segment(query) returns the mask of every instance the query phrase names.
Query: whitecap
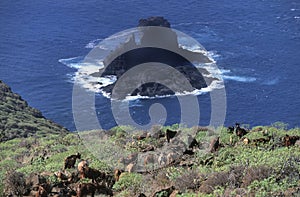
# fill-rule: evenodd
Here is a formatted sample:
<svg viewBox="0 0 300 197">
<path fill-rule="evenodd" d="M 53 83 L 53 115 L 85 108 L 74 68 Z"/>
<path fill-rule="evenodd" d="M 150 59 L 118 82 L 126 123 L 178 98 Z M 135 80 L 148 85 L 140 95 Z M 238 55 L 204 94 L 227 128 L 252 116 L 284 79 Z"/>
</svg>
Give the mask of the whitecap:
<svg viewBox="0 0 300 197">
<path fill-rule="evenodd" d="M 213 63 L 206 63 L 204 64 L 195 64 L 196 67 L 201 68 L 207 70 L 209 74 L 202 73 L 200 73 L 204 76 L 208 78 L 216 78 L 220 80 L 222 80 L 222 76 L 223 72 L 222 74 L 223 71 L 227 72 L 227 70 L 221 70 Z M 228 72 L 230 72 L 229 69 Z"/>
<path fill-rule="evenodd" d="M 256 78 L 254 77 L 248 77 L 240 76 L 236 76 L 222 75 L 223 79 L 225 80 L 229 80 L 241 82 L 252 82 L 256 81 Z"/>
<path fill-rule="evenodd" d="M 226 74 L 231 72 L 231 70 L 222 68 L 219 69 L 222 74 Z"/>
<path fill-rule="evenodd" d="M 172 27 L 183 26 L 189 26 L 195 24 L 192 22 L 185 22 L 181 23 L 173 24 Z"/>
<path fill-rule="evenodd" d="M 63 64 L 71 68 L 79 69 L 82 65 L 81 65 L 83 61 L 84 57 L 80 56 L 78 56 L 76 57 L 69 58 L 63 59 L 59 59 L 58 61 Z"/>
<path fill-rule="evenodd" d="M 279 78 L 277 78 L 273 79 L 267 80 L 262 83 L 264 85 L 274 85 L 278 83 L 279 82 Z"/>
</svg>

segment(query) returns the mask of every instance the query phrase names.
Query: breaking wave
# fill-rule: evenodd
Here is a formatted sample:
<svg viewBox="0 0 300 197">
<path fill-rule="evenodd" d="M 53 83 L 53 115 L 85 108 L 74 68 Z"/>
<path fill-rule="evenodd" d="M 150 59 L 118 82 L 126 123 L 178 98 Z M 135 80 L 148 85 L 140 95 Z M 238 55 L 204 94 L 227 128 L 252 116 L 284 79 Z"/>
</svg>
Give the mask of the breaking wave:
<svg viewBox="0 0 300 197">
<path fill-rule="evenodd" d="M 223 75 L 223 79 L 226 80 L 230 80 L 240 82 L 253 82 L 257 80 L 255 77 L 249 77 L 239 76 L 235 76 Z"/>
</svg>

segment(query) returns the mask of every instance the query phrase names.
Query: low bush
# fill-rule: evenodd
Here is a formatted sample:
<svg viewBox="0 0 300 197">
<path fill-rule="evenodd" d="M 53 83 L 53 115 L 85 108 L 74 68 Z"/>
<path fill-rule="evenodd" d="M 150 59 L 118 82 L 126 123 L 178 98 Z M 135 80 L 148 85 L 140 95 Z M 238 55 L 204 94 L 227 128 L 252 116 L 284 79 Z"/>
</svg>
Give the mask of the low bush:
<svg viewBox="0 0 300 197">
<path fill-rule="evenodd" d="M 24 174 L 19 172 L 13 171 L 8 171 L 5 179 L 4 186 L 4 193 L 9 196 L 9 195 L 18 196 L 23 196 L 27 191 L 27 189 Z"/>
<path fill-rule="evenodd" d="M 213 193 L 215 189 L 222 187 L 225 187 L 229 181 L 229 179 L 228 181 L 229 173 L 227 172 L 216 172 L 209 174 L 206 180 L 202 182 L 200 187 L 199 190 L 200 192 L 205 194 L 209 194 Z"/>
<path fill-rule="evenodd" d="M 245 170 L 245 174 L 242 180 L 242 184 L 241 186 L 245 188 L 250 185 L 253 181 L 260 181 L 269 177 L 270 177 L 273 171 L 274 170 L 269 167 L 265 166 L 260 166 L 256 167 L 250 167 Z"/>
<path fill-rule="evenodd" d="M 200 184 L 204 179 L 205 178 L 204 175 L 199 174 L 199 172 L 198 171 L 194 169 L 195 170 L 191 170 L 183 172 L 183 173 L 176 178 L 175 179 L 174 184 L 175 188 L 176 188 L 182 192 L 184 192 L 188 189 L 191 189 L 196 190 L 200 185 Z"/>
<path fill-rule="evenodd" d="M 132 194 L 138 194 L 142 187 L 142 180 L 143 178 L 141 174 L 133 173 L 125 173 L 120 177 L 119 181 L 114 184 L 113 189 L 117 191 L 121 191 L 126 190 L 130 192 Z"/>
</svg>

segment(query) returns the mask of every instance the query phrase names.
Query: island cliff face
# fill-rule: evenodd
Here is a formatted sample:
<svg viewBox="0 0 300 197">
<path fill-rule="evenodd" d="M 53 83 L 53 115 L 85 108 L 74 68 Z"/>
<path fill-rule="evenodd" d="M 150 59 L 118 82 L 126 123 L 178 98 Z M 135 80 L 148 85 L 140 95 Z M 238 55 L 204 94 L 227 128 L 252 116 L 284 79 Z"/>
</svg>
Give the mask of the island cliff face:
<svg viewBox="0 0 300 197">
<path fill-rule="evenodd" d="M 177 92 L 174 92 L 172 87 L 182 83 L 186 80 L 191 84 L 192 88 L 184 90 L 179 93 L 188 92 L 192 92 L 193 90 L 207 87 L 211 81 L 216 79 L 210 78 L 204 78 L 202 74 L 209 74 L 205 69 L 196 68 L 190 61 L 201 63 L 210 63 L 211 61 L 204 53 L 194 52 L 181 48 L 178 43 L 177 34 L 170 28 L 171 26 L 169 22 L 162 17 L 151 17 L 147 19 L 141 19 L 139 22 L 138 27 L 148 27 L 155 26 L 166 27 L 165 29 L 159 30 L 151 28 L 143 28 L 142 35 L 140 39 L 140 43 L 136 43 L 134 35 L 133 35 L 123 44 L 113 51 L 104 60 L 105 67 L 98 72 L 91 75 L 98 77 L 104 77 L 108 75 L 115 75 L 118 79 L 131 68 L 144 63 L 155 62 L 166 64 L 174 68 L 178 71 L 183 74 L 185 79 L 181 79 L 176 76 L 166 76 L 165 83 L 158 83 L 154 82 L 142 84 L 140 87 L 138 87 L 127 96 L 135 96 L 137 95 L 151 97 L 167 95 L 173 95 Z M 138 80 L 142 81 L 146 77 L 149 70 L 145 69 L 142 73 L 136 73 L 135 79 L 129 79 L 125 83 L 119 84 L 120 88 L 126 90 L 126 86 L 130 85 L 130 80 Z M 106 93 L 111 94 L 115 86 L 115 83 L 101 88 Z M 171 51 L 162 48 L 144 47 L 138 47 L 141 46 L 158 46 L 165 46 L 172 49 Z M 115 91 L 114 93 L 115 98 L 120 99 L 124 99 L 124 95 Z M 163 72 L 164 68 L 163 67 L 156 72 Z M 169 88 L 161 84 L 169 84 Z M 170 80 L 175 83 L 170 84 Z M 128 51 L 127 49 L 134 49 Z"/>
<path fill-rule="evenodd" d="M 40 111 L 36 109 L 29 106 L 26 101 L 23 100 L 20 95 L 12 92 L 11 88 L 4 83 L 0 79 L 0 142 L 5 141 L 19 137 L 27 137 L 37 135 L 46 135 L 50 133 L 65 134 L 69 131 L 63 127 L 45 118 Z"/>
</svg>

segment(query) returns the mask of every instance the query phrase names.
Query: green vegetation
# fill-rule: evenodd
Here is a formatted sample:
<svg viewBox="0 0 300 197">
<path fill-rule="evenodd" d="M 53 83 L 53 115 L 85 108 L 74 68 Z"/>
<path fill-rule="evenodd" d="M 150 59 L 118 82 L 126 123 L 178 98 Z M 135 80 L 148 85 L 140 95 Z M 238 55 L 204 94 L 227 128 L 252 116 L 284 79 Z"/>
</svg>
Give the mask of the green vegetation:
<svg viewBox="0 0 300 197">
<path fill-rule="evenodd" d="M 142 180 L 143 178 L 141 174 L 133 173 L 124 173 L 120 178 L 120 180 L 114 184 L 113 188 L 117 191 L 119 191 L 119 192 L 124 190 L 128 190 L 134 193 L 139 190 L 142 186 L 143 185 Z"/>
<path fill-rule="evenodd" d="M 191 171 L 183 167 L 168 167 L 161 170 L 155 179 L 155 184 L 163 186 L 172 185 L 182 193 L 177 196 L 211 196 L 222 195 L 230 193 L 233 196 L 242 192 L 248 195 L 253 194 L 257 196 L 267 196 L 279 194 L 280 192 L 289 191 L 300 186 L 299 176 L 300 168 L 300 155 L 299 146 L 284 147 L 279 145 L 277 140 L 288 134 L 293 135 L 300 135 L 300 129 L 296 128 L 288 131 L 274 126 L 254 127 L 251 132 L 244 136 L 252 140 L 270 135 L 273 136 L 273 140 L 264 144 L 244 144 L 242 140 L 237 139 L 234 146 L 232 140 L 236 135 L 228 132 L 226 128 L 220 128 L 217 133 L 220 135 L 221 143 L 224 147 L 220 148 L 217 153 L 197 154 L 194 156 L 195 162 Z M 7 171 L 15 170 L 27 176 L 32 172 L 39 173 L 53 173 L 62 169 L 63 165 L 63 159 L 69 155 L 80 152 L 83 158 L 89 158 L 91 161 L 91 167 L 107 172 L 111 171 L 109 165 L 93 156 L 85 147 L 76 133 L 70 133 L 66 135 L 61 135 L 53 133 L 42 137 L 37 135 L 25 138 L 17 138 L 0 143 L 0 156 L 1 160 L 0 165 L 0 177 L 2 181 L 0 185 L 1 194 L 4 188 L 3 183 Z M 136 173 L 125 173 L 113 187 L 114 191 L 120 196 L 127 196 L 144 192 L 147 187 L 147 176 Z M 117 127 L 111 130 L 116 132 L 109 141 L 113 142 L 126 136 L 128 137 L 128 133 L 124 132 L 123 127 Z M 201 132 L 196 136 L 198 140 L 209 139 L 210 136 L 205 132 Z M 141 145 L 155 142 L 147 138 L 139 142 Z M 49 180 L 53 182 L 57 181 L 54 176 L 49 176 Z M 93 133 L 97 131 L 89 131 L 89 133 Z M 123 136 L 118 134 L 123 132 Z M 229 176 L 233 180 L 228 180 Z"/>
<path fill-rule="evenodd" d="M 287 134 L 291 136 L 300 136 L 300 128 L 295 128 L 288 130 L 286 124 L 278 122 L 268 126 L 258 126 L 253 128 L 244 136 L 240 139 L 235 133 L 231 133 L 225 128 L 212 129 L 195 127 L 190 129 L 178 124 L 166 127 L 154 126 L 151 131 L 159 131 L 164 135 L 167 129 L 176 130 L 185 133 L 193 134 L 199 145 L 190 156 L 176 158 L 175 162 L 156 169 L 154 165 L 142 172 L 128 172 L 122 173 L 119 180 L 112 187 L 115 196 L 136 196 L 142 193 L 152 196 L 167 196 L 172 192 L 176 192 L 179 197 L 192 197 L 201 196 L 205 197 L 222 196 L 286 196 L 299 195 L 300 185 L 300 143 L 287 147 L 283 143 L 283 139 Z M 162 147 L 167 156 L 169 148 L 165 138 L 158 138 L 143 136 L 144 131 L 137 131 L 129 126 L 119 126 L 106 131 L 108 138 L 102 143 L 98 143 L 97 136 L 103 131 L 87 131 L 80 133 L 69 133 L 62 127 L 44 118 L 39 111 L 32 108 L 16 94 L 12 93 L 10 89 L 0 81 L 0 91 L 5 92 L 0 95 L 0 196 L 6 196 L 6 186 L 10 184 L 10 189 L 22 193 L 24 189 L 25 179 L 33 173 L 43 174 L 52 185 L 60 182 L 54 173 L 63 170 L 64 158 L 77 152 L 81 153 L 81 158 L 86 159 L 90 162 L 90 167 L 109 174 L 113 172 L 112 164 L 116 165 L 116 160 L 125 155 L 117 155 L 113 159 L 109 157 L 110 153 L 121 149 L 128 154 L 135 153 L 154 152 Z M 216 152 L 208 152 L 209 143 L 214 136 L 220 136 L 220 146 Z M 97 157 L 90 152 L 83 139 L 89 139 L 87 143 L 94 143 L 93 153 L 97 153 Z M 187 143 L 187 136 L 182 135 L 181 142 Z M 76 169 L 67 169 L 66 173 L 71 174 Z M 83 179 L 79 182 L 90 182 L 90 179 Z M 169 158 L 175 155 L 169 154 Z"/>
<path fill-rule="evenodd" d="M 20 137 L 24 137 L 37 136 L 42 137 L 48 135 L 48 133 L 54 133 L 58 134 L 67 133 L 67 130 L 61 126 L 53 122 L 48 120 L 43 117 L 40 111 L 29 106 L 28 106 L 27 102 L 22 99 L 20 95 L 13 93 L 9 87 L 0 80 L 0 142 Z"/>
</svg>

